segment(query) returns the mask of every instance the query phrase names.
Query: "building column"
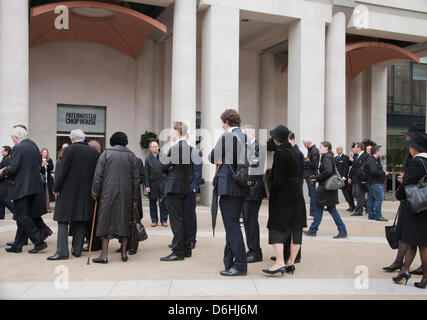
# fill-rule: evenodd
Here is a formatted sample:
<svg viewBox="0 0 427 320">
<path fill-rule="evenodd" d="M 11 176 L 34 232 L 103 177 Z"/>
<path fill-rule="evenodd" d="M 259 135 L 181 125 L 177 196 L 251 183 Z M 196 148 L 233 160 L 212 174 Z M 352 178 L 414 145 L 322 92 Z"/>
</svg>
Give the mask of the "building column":
<svg viewBox="0 0 427 320">
<path fill-rule="evenodd" d="M 351 144 L 354 142 L 358 142 L 362 141 L 363 135 L 363 93 L 363 85 L 362 80 L 363 76 L 362 72 L 353 79 L 347 79 L 347 99 L 346 104 L 347 114 L 346 118 L 347 122 L 347 152 L 351 152 Z"/>
<path fill-rule="evenodd" d="M 315 143 L 321 142 L 324 137 L 324 116 L 325 62 L 325 23 L 322 21 L 303 19 L 291 24 L 289 30 L 288 80 L 288 121 L 289 129 L 295 132 L 296 138 L 299 145 L 302 145 L 302 140 L 307 137 L 312 138 Z"/>
<path fill-rule="evenodd" d="M 197 0 L 175 0 L 174 7 L 173 38 L 172 67 L 171 102 L 171 121 L 183 121 L 188 125 L 190 134 L 195 130 L 196 106 L 196 45 L 197 23 Z"/>
<path fill-rule="evenodd" d="M 387 131 L 387 65 L 377 65 L 371 66 L 371 90 L 370 94 L 371 108 L 370 112 L 371 126 L 370 130 L 371 132 L 371 139 L 377 143 L 377 144 L 382 146 L 381 151 L 382 155 L 386 155 Z"/>
<path fill-rule="evenodd" d="M 338 146 L 346 147 L 346 87 L 346 67 L 345 60 L 346 54 L 345 49 L 346 19 L 344 13 L 338 12 L 333 18 L 331 24 L 327 26 L 326 37 L 326 64 L 325 87 L 325 140 L 330 141 L 334 149 Z M 345 150 L 347 153 L 349 150 Z"/>
<path fill-rule="evenodd" d="M 260 103 L 260 129 L 265 129 L 270 130 L 280 123 L 280 119 L 276 119 L 276 90 L 275 67 L 276 69 L 275 60 L 275 56 L 272 54 L 262 54 L 261 57 L 261 68 Z"/>
<path fill-rule="evenodd" d="M 210 6 L 205 12 L 203 19 L 202 44 L 202 77 L 201 100 L 201 127 L 204 131 L 202 141 L 202 151 L 205 160 L 222 132 L 220 116 L 225 109 L 232 108 L 238 110 L 239 96 L 239 31 L 240 15 L 238 9 L 222 7 Z M 203 176 L 206 181 L 202 189 L 201 200 L 203 204 L 210 204 L 212 186 L 211 182 L 215 172 L 215 166 L 210 164 L 205 161 L 203 168 Z"/>
<path fill-rule="evenodd" d="M 28 0 L 1 0 L 0 3 L 0 145 L 11 145 L 12 141 L 10 135 L 13 125 L 22 124 L 28 126 L 29 112 L 29 22 L 28 17 L 29 7 Z"/>
</svg>

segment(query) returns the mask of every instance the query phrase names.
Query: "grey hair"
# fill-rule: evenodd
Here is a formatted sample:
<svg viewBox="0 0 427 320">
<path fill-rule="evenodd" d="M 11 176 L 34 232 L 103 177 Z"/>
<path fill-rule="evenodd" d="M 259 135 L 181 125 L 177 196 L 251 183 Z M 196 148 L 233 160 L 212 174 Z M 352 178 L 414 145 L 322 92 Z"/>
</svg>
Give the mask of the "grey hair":
<svg viewBox="0 0 427 320">
<path fill-rule="evenodd" d="M 85 133 L 80 129 L 74 129 L 76 130 L 72 130 L 70 134 L 70 139 L 71 139 L 75 141 L 80 142 L 85 140 Z"/>
<path fill-rule="evenodd" d="M 256 135 L 255 128 L 251 125 L 248 124 L 243 126 L 240 128 L 243 130 L 245 130 L 249 132 L 255 136 Z"/>
<path fill-rule="evenodd" d="M 28 134 L 26 129 L 22 126 L 16 126 L 14 127 L 13 128 L 11 134 L 12 137 L 17 137 L 19 140 L 20 141 L 26 138 Z"/>
<path fill-rule="evenodd" d="M 304 138 L 303 141 L 305 143 L 313 143 L 313 140 L 310 138 Z"/>
</svg>

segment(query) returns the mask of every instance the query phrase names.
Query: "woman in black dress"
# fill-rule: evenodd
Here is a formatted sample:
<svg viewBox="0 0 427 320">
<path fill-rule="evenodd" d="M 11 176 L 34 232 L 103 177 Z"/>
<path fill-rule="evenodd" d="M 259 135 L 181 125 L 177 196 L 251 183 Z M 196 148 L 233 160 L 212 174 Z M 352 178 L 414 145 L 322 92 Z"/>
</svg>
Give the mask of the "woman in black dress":
<svg viewBox="0 0 427 320">
<path fill-rule="evenodd" d="M 425 289 L 427 285 L 427 210 L 420 213 L 411 213 L 406 202 L 405 186 L 416 184 L 422 178 L 427 174 L 427 134 L 423 133 L 419 133 L 406 143 L 410 146 L 410 152 L 413 158 L 409 160 L 405 171 L 403 181 L 400 185 L 396 193 L 396 198 L 401 201 L 401 205 L 399 213 L 401 241 L 408 245 L 403 266 L 399 274 L 393 278 L 394 282 L 400 284 L 407 283 L 411 276 L 409 269 L 415 257 L 418 246 L 423 267 L 423 277 L 421 282 L 415 282 L 416 287 Z"/>
<path fill-rule="evenodd" d="M 298 154 L 292 147 L 288 140 L 290 132 L 287 127 L 280 125 L 269 132 L 277 147 L 274 156 L 271 177 L 269 204 L 269 217 L 267 227 L 269 230 L 269 244 L 272 244 L 276 255 L 276 263 L 269 269 L 262 270 L 265 274 L 283 273 L 287 272 L 292 274 L 295 270 L 294 262 L 302 243 L 302 231 L 306 224 L 306 212 L 302 189 L 300 186 L 300 159 Z M 283 251 L 284 244 L 291 237 L 291 251 L 290 258 L 285 266 Z"/>
<path fill-rule="evenodd" d="M 43 183 L 43 187 L 46 188 L 47 186 L 47 194 L 46 198 L 47 206 L 48 211 L 50 212 L 50 203 L 48 202 L 52 202 L 55 201 L 55 197 L 53 193 L 53 187 L 54 181 L 52 176 L 52 172 L 54 169 L 54 165 L 52 160 L 50 157 L 49 152 L 47 148 L 43 148 L 40 152 L 42 158 L 41 167 L 41 171 L 40 171 Z"/>
</svg>

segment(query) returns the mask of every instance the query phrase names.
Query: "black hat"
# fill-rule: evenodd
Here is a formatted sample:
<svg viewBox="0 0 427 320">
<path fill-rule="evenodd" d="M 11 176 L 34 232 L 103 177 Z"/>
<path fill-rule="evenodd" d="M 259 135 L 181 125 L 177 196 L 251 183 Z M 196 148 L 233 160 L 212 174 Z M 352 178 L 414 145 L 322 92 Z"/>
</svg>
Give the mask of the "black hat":
<svg viewBox="0 0 427 320">
<path fill-rule="evenodd" d="M 123 132 L 119 132 L 121 131 L 117 132 L 116 132 L 111 136 L 110 141 L 110 145 L 113 146 L 117 145 L 126 146 L 128 143 L 128 139 L 127 135 Z"/>
<path fill-rule="evenodd" d="M 270 136 L 274 139 L 282 143 L 288 142 L 288 138 L 290 133 L 290 130 L 286 127 L 282 125 L 278 125 L 275 129 L 271 130 L 270 131 Z"/>
<path fill-rule="evenodd" d="M 413 136 L 414 137 L 406 142 L 410 147 L 411 147 L 421 152 L 427 152 L 427 134 L 423 133 L 417 133 Z"/>
<path fill-rule="evenodd" d="M 411 124 L 407 132 L 403 132 L 401 133 L 412 137 L 417 133 L 424 133 L 425 131 L 425 129 L 423 125 L 418 123 L 411 123 Z"/>
</svg>

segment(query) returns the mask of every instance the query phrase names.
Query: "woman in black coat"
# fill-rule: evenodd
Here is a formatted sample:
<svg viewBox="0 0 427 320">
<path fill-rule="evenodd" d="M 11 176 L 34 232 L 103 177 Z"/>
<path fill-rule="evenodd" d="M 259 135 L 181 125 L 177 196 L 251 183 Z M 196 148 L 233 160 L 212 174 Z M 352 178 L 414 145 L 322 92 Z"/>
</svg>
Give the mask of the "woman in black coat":
<svg viewBox="0 0 427 320">
<path fill-rule="evenodd" d="M 44 191 L 47 185 L 47 195 L 48 193 L 47 202 L 47 206 L 49 213 L 50 211 L 50 206 L 49 202 L 51 202 L 55 201 L 55 197 L 53 193 L 53 189 L 54 181 L 52 176 L 52 172 L 54 169 L 54 165 L 52 160 L 50 157 L 49 152 L 47 148 L 43 148 L 40 152 L 42 159 L 41 168 L 40 172 L 42 177 Z M 46 174 L 46 170 L 47 168 L 47 172 Z"/>
<path fill-rule="evenodd" d="M 128 142 L 127 135 L 122 132 L 117 132 L 110 138 L 110 144 L 112 148 L 106 149 L 99 158 L 96 168 L 92 186 L 92 194 L 99 202 L 97 216 L 97 221 L 96 236 L 102 239 L 102 252 L 100 256 L 92 261 L 96 263 L 108 263 L 108 248 L 109 240 L 115 238 L 119 238 L 122 246 L 122 260 L 124 263 L 128 259 L 126 251 L 130 232 L 130 222 L 134 206 L 137 202 L 140 189 L 140 175 L 137 163 L 137 158 L 133 152 L 126 148 Z"/>
<path fill-rule="evenodd" d="M 317 235 L 318 228 L 322 220 L 324 207 L 326 207 L 333 219 L 338 229 L 338 235 L 334 236 L 334 238 L 347 238 L 347 232 L 346 227 L 341 218 L 336 208 L 336 204 L 338 204 L 338 190 L 326 190 L 325 185 L 326 180 L 332 176 L 335 172 L 335 163 L 334 156 L 332 152 L 332 145 L 328 142 L 325 141 L 320 144 L 319 151 L 321 157 L 320 161 L 319 174 L 310 178 L 312 183 L 318 182 L 319 185 L 316 191 L 315 202 L 314 220 L 308 231 L 304 231 L 305 235 L 313 237 Z"/>
<path fill-rule="evenodd" d="M 276 255 L 276 263 L 269 269 L 263 270 L 264 273 L 271 274 L 288 272 L 293 273 L 295 269 L 294 262 L 302 243 L 302 231 L 306 224 L 306 215 L 305 204 L 301 187 L 299 181 L 300 158 L 297 153 L 292 147 L 288 140 L 290 132 L 285 126 L 280 125 L 269 132 L 272 137 L 277 147 L 274 156 L 270 184 L 269 211 L 269 217 L 267 227 L 269 230 L 269 244 L 272 244 Z M 287 264 L 285 266 L 283 251 L 284 243 L 291 237 L 291 254 Z"/>
<path fill-rule="evenodd" d="M 417 248 L 418 246 L 423 268 L 423 277 L 421 282 L 414 283 L 416 287 L 425 289 L 427 285 L 427 210 L 420 213 L 414 213 L 409 210 L 406 200 L 405 187 L 406 186 L 415 184 L 427 174 L 427 136 L 424 132 L 416 135 L 412 139 L 407 142 L 410 147 L 410 152 L 413 158 L 408 161 L 404 174 L 403 181 L 400 185 L 396 193 L 396 198 L 401 201 L 399 213 L 399 222 L 401 241 L 407 244 L 407 249 L 404 262 L 400 272 L 393 280 L 396 283 L 402 284 L 407 282 L 411 276 L 409 269 L 416 255 Z"/>
</svg>

